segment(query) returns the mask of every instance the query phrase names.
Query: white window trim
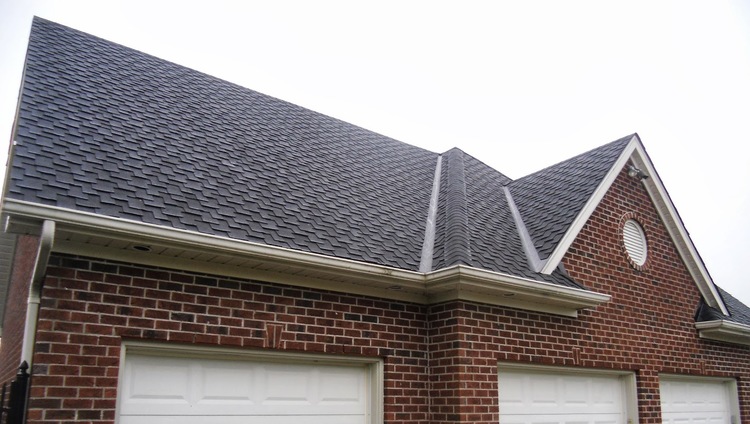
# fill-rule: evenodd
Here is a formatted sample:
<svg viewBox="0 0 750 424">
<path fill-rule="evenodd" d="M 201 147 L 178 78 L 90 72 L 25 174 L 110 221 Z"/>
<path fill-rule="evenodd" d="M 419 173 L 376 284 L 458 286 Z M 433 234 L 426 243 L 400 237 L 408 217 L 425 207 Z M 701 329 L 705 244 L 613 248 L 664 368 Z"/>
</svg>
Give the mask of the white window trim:
<svg viewBox="0 0 750 424">
<path fill-rule="evenodd" d="M 626 410 L 628 424 L 639 424 L 638 402 L 637 385 L 635 372 L 629 371 L 598 369 L 571 367 L 516 363 L 500 362 L 498 365 L 498 390 L 500 390 L 500 385 L 499 381 L 500 375 L 503 371 L 523 371 L 531 373 L 552 373 L 564 375 L 574 375 L 578 376 L 585 375 L 618 377 L 623 387 L 623 392 L 626 398 L 624 401 Z"/>
<path fill-rule="evenodd" d="M 129 354 L 135 354 L 172 357 L 246 360 L 276 362 L 293 362 L 307 364 L 334 365 L 363 365 L 367 367 L 369 376 L 371 392 L 369 401 L 370 405 L 370 417 L 369 424 L 384 424 L 384 410 L 383 406 L 384 392 L 384 366 L 382 358 L 328 355 L 311 353 L 265 350 L 253 350 L 214 346 L 203 346 L 136 341 L 122 341 L 118 377 L 118 391 L 116 409 L 116 424 L 120 420 L 120 394 L 122 390 L 123 376 L 126 358 Z"/>
</svg>

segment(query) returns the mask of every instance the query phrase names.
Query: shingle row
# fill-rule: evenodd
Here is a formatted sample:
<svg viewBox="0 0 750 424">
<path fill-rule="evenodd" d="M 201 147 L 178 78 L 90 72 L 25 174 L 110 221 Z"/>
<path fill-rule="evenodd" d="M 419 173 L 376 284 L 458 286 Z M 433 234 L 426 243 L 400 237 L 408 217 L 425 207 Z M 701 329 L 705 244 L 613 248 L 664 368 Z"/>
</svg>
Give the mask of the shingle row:
<svg viewBox="0 0 750 424">
<path fill-rule="evenodd" d="M 411 270 L 418 270 L 437 159 L 439 155 L 300 107 L 42 19 L 35 19 L 29 49 L 7 197 L 153 224 Z M 547 277 L 530 270 L 503 188 L 508 185 L 541 255 L 552 249 L 627 141 L 623 139 L 515 182 L 457 148 L 444 153 L 435 234 L 433 270 L 459 264 L 572 286 L 576 284 L 559 272 Z"/>
</svg>

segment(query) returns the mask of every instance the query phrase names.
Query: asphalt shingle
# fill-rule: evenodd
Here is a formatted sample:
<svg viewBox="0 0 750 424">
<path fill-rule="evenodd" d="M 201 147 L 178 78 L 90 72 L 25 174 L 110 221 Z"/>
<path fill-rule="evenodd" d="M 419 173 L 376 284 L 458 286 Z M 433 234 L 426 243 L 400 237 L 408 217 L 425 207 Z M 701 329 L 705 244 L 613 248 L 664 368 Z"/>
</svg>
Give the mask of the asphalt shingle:
<svg viewBox="0 0 750 424">
<path fill-rule="evenodd" d="M 704 321 L 725 320 L 746 325 L 750 325 L 750 307 L 749 307 L 718 286 L 716 286 L 730 315 L 725 315 L 720 311 L 707 305 L 703 300 L 696 316 L 696 321 L 700 322 Z"/>
<path fill-rule="evenodd" d="M 433 174 L 437 155 L 346 123 L 42 19 L 35 19 L 30 41 L 14 157 L 7 192 L 7 197 L 228 237 L 411 269 L 418 267 Z"/>
<path fill-rule="evenodd" d="M 541 259 L 547 259 L 572 224 L 575 218 L 619 157 L 625 147 L 632 137 L 632 135 L 620 139 L 514 181 L 509 184 L 509 189 L 517 206 Z"/>
<path fill-rule="evenodd" d="M 36 17 L 30 39 L 6 197 L 156 225 L 411 270 L 418 271 L 435 170 L 439 155 L 254 91 Z M 443 154 L 432 270 L 460 264 L 572 287 L 579 286 L 559 269 L 548 276 L 531 271 L 503 187 L 508 187 L 542 259 L 551 253 L 631 137 L 627 137 L 515 181 L 456 148 Z"/>
</svg>

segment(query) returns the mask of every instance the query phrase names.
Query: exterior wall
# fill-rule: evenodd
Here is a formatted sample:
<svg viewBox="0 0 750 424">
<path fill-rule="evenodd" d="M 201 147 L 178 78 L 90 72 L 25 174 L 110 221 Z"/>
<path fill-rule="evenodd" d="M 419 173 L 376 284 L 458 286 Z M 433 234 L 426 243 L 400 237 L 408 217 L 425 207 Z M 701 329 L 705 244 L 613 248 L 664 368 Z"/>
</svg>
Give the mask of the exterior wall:
<svg viewBox="0 0 750 424">
<path fill-rule="evenodd" d="M 377 357 L 384 359 L 385 418 L 388 423 L 426 423 L 428 410 L 427 389 L 427 339 L 425 307 L 416 305 L 256 282 L 227 279 L 64 256 L 52 256 L 42 297 L 31 392 L 29 423 L 72 421 L 96 423 L 114 422 L 121 344 L 123 339 L 148 340 L 187 344 L 217 345 L 255 349 L 279 349 L 289 351 Z"/>
<path fill-rule="evenodd" d="M 700 294 L 678 255 L 645 190 L 640 183 L 623 172 L 597 208 L 564 259 L 564 265 L 572 277 L 594 291 L 612 294 L 612 301 L 593 310 L 584 311 L 575 319 L 465 302 L 455 302 L 432 307 L 430 334 L 437 350 L 431 353 L 433 423 L 497 423 L 499 419 L 498 400 L 498 363 L 560 366 L 635 372 L 640 423 L 662 423 L 659 390 L 659 373 L 737 378 L 741 408 L 741 422 L 750 422 L 750 347 L 698 339 L 694 318 L 700 301 Z M 623 218 L 635 216 L 645 228 L 650 248 L 649 258 L 640 270 L 630 265 L 621 242 L 620 232 Z"/>
<path fill-rule="evenodd" d="M 21 361 L 21 354 L 23 338 L 24 325 L 27 307 L 28 292 L 37 254 L 39 239 L 34 236 L 18 236 L 13 268 L 6 303 L 4 317 L 3 338 L 0 350 L 0 384 L 12 380 L 16 374 Z"/>
<path fill-rule="evenodd" d="M 672 242 L 645 189 L 637 179 L 629 178 L 623 170 L 614 184 L 569 250 L 564 263 L 572 277 L 593 290 L 611 294 L 613 298 L 611 302 L 597 309 L 592 315 L 597 321 L 593 329 L 604 345 L 615 347 L 612 353 L 623 352 L 627 354 L 626 360 L 639 370 L 638 382 L 639 406 L 643 422 L 661 422 L 658 373 L 667 373 L 710 376 L 739 377 L 738 388 L 742 406 L 740 422 L 750 422 L 750 347 L 697 339 L 695 317 L 701 296 Z M 640 222 L 646 233 L 649 251 L 646 263 L 641 267 L 631 266 L 624 251 L 621 234 L 623 221 L 632 217 Z M 607 325 L 601 317 L 617 325 Z"/>
<path fill-rule="evenodd" d="M 737 377 L 742 407 L 742 422 L 750 422 L 750 348 L 698 339 L 693 320 L 700 297 L 640 183 L 621 174 L 563 259 L 566 269 L 577 280 L 593 290 L 613 295 L 612 302 L 570 318 L 460 301 L 426 306 L 234 279 L 224 279 L 169 270 L 63 256 L 52 256 L 44 289 L 36 349 L 29 423 L 74 421 L 110 424 L 114 418 L 120 347 L 123 339 L 150 340 L 167 342 L 379 357 L 385 362 L 385 423 L 498 423 L 498 363 L 527 364 L 630 371 L 636 374 L 640 423 L 661 423 L 658 373 Z M 649 260 L 640 270 L 631 266 L 624 255 L 619 234 L 623 217 L 634 216 L 644 225 L 650 246 Z"/>
</svg>

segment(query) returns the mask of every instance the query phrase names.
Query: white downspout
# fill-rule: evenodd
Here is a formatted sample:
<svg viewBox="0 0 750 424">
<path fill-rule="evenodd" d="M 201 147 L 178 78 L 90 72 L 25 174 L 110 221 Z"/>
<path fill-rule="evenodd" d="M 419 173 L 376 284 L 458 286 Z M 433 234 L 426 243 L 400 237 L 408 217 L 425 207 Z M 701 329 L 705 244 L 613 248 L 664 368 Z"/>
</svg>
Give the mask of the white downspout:
<svg viewBox="0 0 750 424">
<path fill-rule="evenodd" d="M 45 275 L 48 264 L 50 254 L 53 246 L 55 230 L 55 222 L 50 220 L 45 220 L 43 223 L 35 265 L 30 284 L 22 346 L 21 361 L 26 361 L 31 368 L 34 347 L 41 293 L 43 279 Z"/>
</svg>

